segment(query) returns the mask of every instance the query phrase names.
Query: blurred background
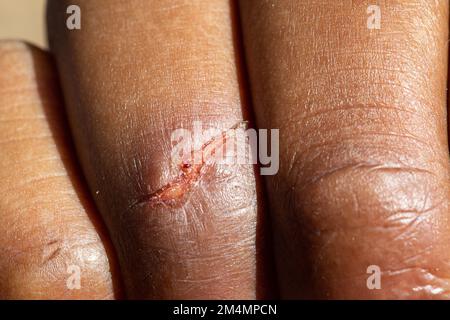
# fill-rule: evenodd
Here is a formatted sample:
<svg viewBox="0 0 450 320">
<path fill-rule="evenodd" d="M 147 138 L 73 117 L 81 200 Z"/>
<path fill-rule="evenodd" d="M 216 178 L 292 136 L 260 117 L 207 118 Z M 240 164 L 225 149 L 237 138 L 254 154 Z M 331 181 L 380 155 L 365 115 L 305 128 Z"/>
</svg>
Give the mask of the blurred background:
<svg viewBox="0 0 450 320">
<path fill-rule="evenodd" d="M 0 39 L 16 39 L 25 40 L 40 47 L 46 48 L 47 44 L 45 32 L 45 4 L 46 0 L 0 0 Z"/>
</svg>

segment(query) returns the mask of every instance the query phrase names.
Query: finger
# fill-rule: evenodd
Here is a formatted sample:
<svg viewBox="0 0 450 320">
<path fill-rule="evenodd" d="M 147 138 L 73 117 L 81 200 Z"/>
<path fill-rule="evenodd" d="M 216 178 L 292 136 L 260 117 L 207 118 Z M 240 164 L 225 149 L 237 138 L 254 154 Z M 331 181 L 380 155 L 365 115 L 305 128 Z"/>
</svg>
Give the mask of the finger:
<svg viewBox="0 0 450 320">
<path fill-rule="evenodd" d="M 275 236 L 275 246 L 282 297 L 355 298 L 449 298 L 450 287 L 449 172 L 449 164 L 445 120 L 445 99 L 447 54 L 448 1 L 409 0 L 381 2 L 381 29 L 369 29 L 367 21 L 373 13 L 368 1 L 241 1 L 243 34 L 258 127 L 280 128 L 280 169 L 278 175 L 267 179 Z M 375 280 L 372 275 L 381 276 L 381 290 Z"/>
<path fill-rule="evenodd" d="M 0 43 L 0 127 L 0 195 L 0 299 L 90 299 L 111 298 L 115 296 L 110 267 L 104 245 L 106 241 L 96 218 L 95 209 L 79 177 L 71 151 L 61 114 L 61 102 L 56 77 L 48 54 L 22 43 L 9 41 Z"/>
<path fill-rule="evenodd" d="M 264 271 L 258 264 L 263 250 L 256 233 L 261 227 L 257 214 L 262 209 L 258 206 L 255 176 L 251 165 L 204 165 L 186 168 L 171 160 L 171 134 L 180 127 L 193 132 L 195 120 L 205 129 L 212 128 L 227 130 L 243 119 L 247 106 L 240 92 L 230 3 L 224 0 L 187 2 L 183 1 L 114 1 L 106 4 L 92 1 L 50 1 L 48 9 L 50 42 L 58 61 L 70 119 L 83 168 L 117 250 L 128 297 L 135 298 L 251 298 L 263 295 Z M 81 29 L 72 31 L 65 28 L 66 7 L 73 3 L 79 6 L 82 14 Z M 200 145 L 207 145 L 207 139 L 199 139 Z"/>
</svg>

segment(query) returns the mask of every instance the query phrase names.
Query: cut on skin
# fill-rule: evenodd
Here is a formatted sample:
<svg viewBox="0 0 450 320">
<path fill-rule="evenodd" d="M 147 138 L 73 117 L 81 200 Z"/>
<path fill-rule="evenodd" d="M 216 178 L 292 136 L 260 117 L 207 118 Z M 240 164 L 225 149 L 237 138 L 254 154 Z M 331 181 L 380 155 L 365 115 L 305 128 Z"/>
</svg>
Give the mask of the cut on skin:
<svg viewBox="0 0 450 320">
<path fill-rule="evenodd" d="M 192 189 L 197 186 L 199 181 L 202 177 L 206 170 L 220 162 L 220 156 L 223 155 L 223 150 L 226 146 L 231 144 L 233 148 L 237 148 L 230 138 L 229 132 L 235 129 L 243 123 L 239 122 L 238 124 L 227 130 L 217 135 L 212 137 L 205 142 L 197 149 L 190 146 L 190 152 L 186 155 L 184 159 L 179 159 L 175 165 L 179 168 L 179 174 L 165 185 L 156 191 L 142 196 L 133 203 L 130 208 L 141 205 L 160 206 L 181 206 L 185 204 Z"/>
<path fill-rule="evenodd" d="M 91 189 L 117 250 L 127 296 L 131 298 L 190 299 L 249 298 L 264 297 L 268 292 L 264 253 L 262 202 L 259 184 L 252 165 L 210 166 L 189 191 L 189 199 L 180 206 L 131 206 L 138 200 L 161 189 L 180 174 L 178 166 L 171 167 L 171 132 L 180 128 L 192 130 L 194 121 L 201 121 L 205 129 L 214 128 L 225 130 L 247 117 L 247 102 L 242 88 L 234 25 L 234 13 L 228 0 L 181 1 L 111 0 L 106 4 L 88 0 L 66 1 L 49 1 L 48 14 L 50 44 L 57 60 L 70 121 L 82 166 Z M 79 5 L 82 12 L 82 30 L 71 31 L 65 28 L 66 9 L 69 4 Z"/>
</svg>

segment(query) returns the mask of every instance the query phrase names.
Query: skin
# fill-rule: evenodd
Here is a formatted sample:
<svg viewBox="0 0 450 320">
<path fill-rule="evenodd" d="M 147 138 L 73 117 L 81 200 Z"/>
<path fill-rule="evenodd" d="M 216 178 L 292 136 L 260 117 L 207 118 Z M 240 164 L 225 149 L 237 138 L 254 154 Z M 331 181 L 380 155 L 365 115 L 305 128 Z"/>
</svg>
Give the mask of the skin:
<svg viewBox="0 0 450 320">
<path fill-rule="evenodd" d="M 240 1 L 247 62 L 258 127 L 280 128 L 280 169 L 278 175 L 266 179 L 273 225 L 278 276 L 282 298 L 448 298 L 450 294 L 450 270 L 449 185 L 450 177 L 445 105 L 447 73 L 448 1 L 390 1 L 382 4 L 383 24 L 380 30 L 369 31 L 366 26 L 368 2 L 325 1 L 278 1 L 274 7 L 271 1 Z M 382 272 L 382 290 L 367 290 L 367 268 L 371 265 L 378 265 Z M 309 17 L 316 17 L 313 25 Z"/>
<path fill-rule="evenodd" d="M 115 262 L 113 256 L 108 257 L 106 249 L 111 249 L 90 197 L 81 180 L 60 110 L 62 106 L 57 79 L 49 55 L 37 49 L 18 42 L 9 41 L 0 43 L 0 132 L 0 177 L 2 181 L 0 207 L 0 299 L 108 299 L 120 297 L 112 280 Z M 70 266 L 78 266 L 80 271 L 80 289 L 70 291 Z"/>
<path fill-rule="evenodd" d="M 446 105 L 449 9 L 448 1 L 396 0 L 381 2 L 382 21 L 381 30 L 367 30 L 367 1 L 225 0 L 174 1 L 108 0 L 108 4 L 90 0 L 49 0 L 48 27 L 50 49 L 57 66 L 58 76 L 47 53 L 17 42 L 0 42 L 0 176 L 3 180 L 0 202 L 0 257 L 0 298 L 83 298 L 234 299 L 277 298 L 357 299 L 450 298 L 450 232 L 449 225 L 450 173 Z M 202 121 L 203 128 L 215 128 L 224 133 L 246 119 L 250 126 L 280 130 L 278 174 L 262 177 L 253 165 L 213 164 L 207 158 L 199 163 L 171 157 L 171 134 L 178 128 L 193 130 L 194 121 Z M 82 30 L 66 29 L 67 5 L 78 4 L 82 11 Z M 67 289 L 67 266 L 82 264 L 82 288 L 76 291 Z M 381 269 L 381 290 L 367 289 L 368 268 L 375 265 Z M 227 133 L 197 140 L 202 149 L 223 145 Z"/>
<path fill-rule="evenodd" d="M 50 44 L 58 64 L 70 122 L 81 163 L 91 190 L 116 248 L 127 297 L 164 299 L 229 298 L 251 299 L 266 296 L 264 278 L 265 272 L 262 253 L 263 243 L 258 234 L 261 229 L 262 203 L 252 165 L 230 166 L 215 165 L 206 168 L 202 178 L 185 198 L 179 189 L 169 192 L 170 203 L 155 205 L 150 196 L 168 184 L 173 184 L 180 173 L 179 164 L 173 165 L 171 159 L 171 133 L 178 128 L 193 129 L 193 121 L 202 121 L 202 127 L 226 130 L 247 117 L 246 98 L 241 91 L 232 24 L 233 18 L 229 1 L 222 0 L 205 0 L 189 3 L 168 1 L 114 0 L 105 7 L 100 1 L 49 1 L 48 11 Z M 75 33 L 61 27 L 67 16 L 64 9 L 70 4 L 78 4 L 85 14 L 83 28 Z M 124 23 L 123 14 L 134 17 Z"/>
</svg>

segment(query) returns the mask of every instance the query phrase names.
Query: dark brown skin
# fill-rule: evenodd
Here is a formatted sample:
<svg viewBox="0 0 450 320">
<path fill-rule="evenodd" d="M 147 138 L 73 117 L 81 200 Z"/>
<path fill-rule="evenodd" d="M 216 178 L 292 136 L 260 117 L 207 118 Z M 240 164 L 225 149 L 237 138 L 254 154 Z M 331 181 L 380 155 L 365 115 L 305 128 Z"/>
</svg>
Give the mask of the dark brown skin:
<svg viewBox="0 0 450 320">
<path fill-rule="evenodd" d="M 267 178 L 267 184 L 275 239 L 275 248 L 281 296 L 288 298 L 449 298 L 450 292 L 449 167 L 445 104 L 446 100 L 448 1 L 389 1 L 382 9 L 384 22 L 381 30 L 368 31 L 366 25 L 368 2 L 280 1 L 273 7 L 270 1 L 241 1 L 244 41 L 258 127 L 280 128 L 280 170 L 278 175 Z M 377 264 L 382 270 L 382 290 L 368 290 L 366 286 L 366 268 Z M 316 17 L 313 25 L 309 17 Z"/>
<path fill-rule="evenodd" d="M 449 9 L 448 1 L 396 0 L 381 2 L 382 29 L 369 31 L 366 26 L 368 1 L 226 0 L 171 1 L 137 0 L 122 1 L 50 0 L 48 7 L 49 42 L 59 75 L 59 80 L 49 54 L 18 42 L 0 42 L 0 176 L 3 180 L 0 202 L 0 255 L 0 298 L 43 298 L 252 299 L 256 298 L 383 299 L 421 298 L 442 299 L 450 298 L 450 173 L 446 105 Z M 171 133 L 178 128 L 192 129 L 195 121 L 225 131 L 254 116 L 258 128 L 280 129 L 280 166 L 277 175 L 261 177 L 253 165 L 194 164 L 188 161 L 171 162 Z M 75 3 L 82 9 L 82 29 L 70 31 L 66 27 L 66 8 Z M 81 290 L 67 290 L 68 265 L 83 265 Z M 382 289 L 367 289 L 368 266 L 380 266 Z M 221 145 L 222 134 L 200 142 L 206 147 Z"/>
<path fill-rule="evenodd" d="M 110 1 L 106 7 L 101 2 L 85 1 L 58 1 L 48 3 L 50 44 L 58 62 L 70 121 L 82 165 L 91 190 L 96 194 L 95 199 L 109 230 L 117 252 L 127 296 L 131 298 L 235 298 L 250 299 L 266 295 L 258 278 L 264 271 L 257 264 L 261 243 L 257 240 L 258 213 L 262 213 L 252 166 L 230 166 L 228 174 L 219 166 L 211 167 L 198 184 L 177 206 L 155 206 L 150 203 L 133 204 L 144 196 L 155 192 L 178 176 L 179 170 L 171 168 L 171 132 L 180 127 L 191 129 L 195 120 L 202 121 L 205 128 L 209 126 L 226 129 L 243 120 L 247 105 L 241 96 L 233 41 L 232 14 L 229 2 L 224 0 L 206 0 L 177 5 L 172 1 Z M 65 8 L 75 2 L 85 12 L 83 29 L 75 33 L 57 26 L 66 20 Z M 124 24 L 123 14 L 134 17 Z"/>
</svg>

